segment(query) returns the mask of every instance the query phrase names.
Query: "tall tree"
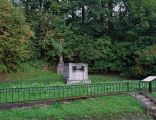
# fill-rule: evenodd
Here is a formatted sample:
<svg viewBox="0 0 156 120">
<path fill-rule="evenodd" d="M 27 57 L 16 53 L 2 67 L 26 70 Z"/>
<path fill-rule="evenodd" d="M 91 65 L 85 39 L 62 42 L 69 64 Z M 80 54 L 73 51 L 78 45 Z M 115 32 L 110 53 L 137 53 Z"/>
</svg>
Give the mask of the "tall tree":
<svg viewBox="0 0 156 120">
<path fill-rule="evenodd" d="M 20 63 L 24 61 L 30 57 L 27 40 L 32 36 L 32 33 L 29 26 L 26 22 L 25 18 L 22 12 L 18 9 L 11 5 L 11 3 L 7 1 L 1 0 L 0 1 L 0 66 L 3 66 L 1 70 L 2 71 L 15 71 L 17 67 Z"/>
</svg>

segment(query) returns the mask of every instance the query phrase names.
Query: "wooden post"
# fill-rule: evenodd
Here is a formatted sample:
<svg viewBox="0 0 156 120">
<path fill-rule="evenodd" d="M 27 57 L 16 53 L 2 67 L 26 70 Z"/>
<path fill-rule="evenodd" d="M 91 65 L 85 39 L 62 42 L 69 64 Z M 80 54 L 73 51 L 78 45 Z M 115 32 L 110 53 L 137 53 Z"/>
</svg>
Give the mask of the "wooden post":
<svg viewBox="0 0 156 120">
<path fill-rule="evenodd" d="M 152 82 L 153 81 L 149 82 L 149 92 L 152 93 Z"/>
</svg>

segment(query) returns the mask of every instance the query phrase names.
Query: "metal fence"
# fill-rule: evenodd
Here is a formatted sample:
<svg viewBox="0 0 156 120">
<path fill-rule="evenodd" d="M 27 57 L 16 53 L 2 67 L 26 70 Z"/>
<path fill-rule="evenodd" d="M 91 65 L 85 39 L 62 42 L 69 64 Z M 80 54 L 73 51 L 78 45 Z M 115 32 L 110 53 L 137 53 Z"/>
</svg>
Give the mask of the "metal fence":
<svg viewBox="0 0 156 120">
<path fill-rule="evenodd" d="M 10 88 L 0 89 L 0 104 L 9 103 L 26 102 L 30 101 L 56 99 L 63 99 L 73 97 L 78 97 L 93 96 L 97 96 L 109 94 L 115 93 L 114 94 L 126 92 L 130 92 L 143 91 L 148 90 L 149 84 L 145 82 L 137 81 L 133 81 L 131 82 L 119 82 L 103 83 L 93 84 L 75 85 L 57 86 L 38 87 L 14 88 Z M 156 88 L 156 82 L 153 82 L 152 87 L 155 88 Z"/>
</svg>

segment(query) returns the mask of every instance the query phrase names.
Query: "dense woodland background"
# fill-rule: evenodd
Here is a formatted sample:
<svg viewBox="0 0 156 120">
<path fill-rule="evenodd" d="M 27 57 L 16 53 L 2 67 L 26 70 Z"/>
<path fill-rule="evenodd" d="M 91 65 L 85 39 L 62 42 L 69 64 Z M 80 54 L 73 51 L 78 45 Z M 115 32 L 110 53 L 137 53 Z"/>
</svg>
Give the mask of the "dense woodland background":
<svg viewBox="0 0 156 120">
<path fill-rule="evenodd" d="M 115 73 L 137 78 L 143 77 L 156 74 L 156 0 L 9 0 L 0 0 L 0 74 L 18 71 L 19 66 L 21 66 L 25 63 L 29 64 L 39 61 L 47 62 L 53 66 L 57 66 L 59 59 L 59 55 L 63 54 L 64 58 L 64 62 L 81 62 L 88 63 L 90 72 Z"/>
</svg>

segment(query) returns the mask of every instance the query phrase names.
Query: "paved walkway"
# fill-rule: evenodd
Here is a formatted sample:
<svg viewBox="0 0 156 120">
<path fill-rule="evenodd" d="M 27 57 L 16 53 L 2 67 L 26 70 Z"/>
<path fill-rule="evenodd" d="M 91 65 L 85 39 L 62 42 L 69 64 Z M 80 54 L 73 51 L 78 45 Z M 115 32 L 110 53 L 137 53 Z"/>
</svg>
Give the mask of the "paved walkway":
<svg viewBox="0 0 156 120">
<path fill-rule="evenodd" d="M 156 118 L 156 99 L 151 96 L 149 95 L 151 94 L 139 93 L 131 93 L 130 95 L 136 99 L 141 103 L 148 113 L 152 115 L 154 118 L 155 120 Z"/>
</svg>

